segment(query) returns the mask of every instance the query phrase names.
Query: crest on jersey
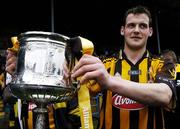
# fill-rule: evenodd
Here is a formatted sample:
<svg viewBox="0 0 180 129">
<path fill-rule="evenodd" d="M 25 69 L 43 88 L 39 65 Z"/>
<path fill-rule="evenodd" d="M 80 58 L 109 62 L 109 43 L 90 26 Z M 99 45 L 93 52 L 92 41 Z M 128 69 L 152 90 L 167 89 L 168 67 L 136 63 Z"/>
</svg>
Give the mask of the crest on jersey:
<svg viewBox="0 0 180 129">
<path fill-rule="evenodd" d="M 129 70 L 128 73 L 130 75 L 141 75 L 142 71 L 141 73 L 141 70 Z"/>
</svg>

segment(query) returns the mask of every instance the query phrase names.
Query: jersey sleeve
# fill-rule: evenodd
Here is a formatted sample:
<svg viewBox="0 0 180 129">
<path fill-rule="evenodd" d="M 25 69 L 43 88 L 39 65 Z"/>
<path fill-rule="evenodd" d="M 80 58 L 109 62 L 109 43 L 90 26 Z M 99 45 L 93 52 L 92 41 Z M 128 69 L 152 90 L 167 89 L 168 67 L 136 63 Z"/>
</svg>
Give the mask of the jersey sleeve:
<svg viewBox="0 0 180 129">
<path fill-rule="evenodd" d="M 176 71 L 175 64 L 171 62 L 163 62 L 163 64 L 161 68 L 156 71 L 155 80 L 156 83 L 164 83 L 168 85 L 172 91 L 173 94 L 170 108 L 173 109 L 176 107 L 177 97 L 176 82 Z"/>
</svg>

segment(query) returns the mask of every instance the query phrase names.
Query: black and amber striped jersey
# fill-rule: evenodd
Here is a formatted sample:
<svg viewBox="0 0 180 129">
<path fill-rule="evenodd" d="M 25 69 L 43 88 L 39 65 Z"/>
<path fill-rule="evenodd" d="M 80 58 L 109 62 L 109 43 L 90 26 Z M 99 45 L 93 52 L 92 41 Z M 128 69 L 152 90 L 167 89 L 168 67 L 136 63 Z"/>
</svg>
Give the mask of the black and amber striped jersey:
<svg viewBox="0 0 180 129">
<path fill-rule="evenodd" d="M 148 105 L 140 103 L 131 99 L 110 91 L 108 90 L 109 91 L 104 91 L 103 101 L 101 113 L 100 126 L 101 129 L 164 129 L 164 123 L 163 112 L 162 108 Z M 120 55 L 118 59 L 115 58 L 107 59 L 104 62 L 105 65 L 110 74 L 116 76 L 120 76 L 124 79 L 142 83 L 147 83 L 151 80 L 154 80 L 158 71 L 163 67 L 163 63 L 164 62 L 159 59 L 155 59 L 151 58 L 151 56 L 148 51 L 146 51 L 141 59 L 135 64 L 132 63 L 126 56 L 123 52 L 120 52 Z M 174 87 L 170 85 L 171 88 L 175 88 Z"/>
</svg>

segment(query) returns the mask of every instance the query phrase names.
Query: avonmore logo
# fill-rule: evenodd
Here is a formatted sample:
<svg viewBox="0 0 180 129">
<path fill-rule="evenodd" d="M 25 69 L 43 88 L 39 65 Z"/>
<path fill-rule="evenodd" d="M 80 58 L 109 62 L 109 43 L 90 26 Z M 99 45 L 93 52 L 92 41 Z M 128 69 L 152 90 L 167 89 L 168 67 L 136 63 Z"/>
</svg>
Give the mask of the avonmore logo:
<svg viewBox="0 0 180 129">
<path fill-rule="evenodd" d="M 139 110 L 145 107 L 145 105 L 139 103 L 133 100 L 122 96 L 117 94 L 115 94 L 112 98 L 112 102 L 113 106 L 120 109 L 133 110 Z"/>
</svg>

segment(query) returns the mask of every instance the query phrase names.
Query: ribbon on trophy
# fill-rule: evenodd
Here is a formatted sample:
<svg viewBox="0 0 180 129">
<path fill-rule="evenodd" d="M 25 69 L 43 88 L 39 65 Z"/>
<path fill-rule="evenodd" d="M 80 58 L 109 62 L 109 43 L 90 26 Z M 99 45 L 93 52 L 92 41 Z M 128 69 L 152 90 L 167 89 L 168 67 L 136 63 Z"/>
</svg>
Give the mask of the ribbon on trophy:
<svg viewBox="0 0 180 129">
<path fill-rule="evenodd" d="M 92 114 L 91 108 L 90 97 L 89 90 L 87 86 L 86 88 L 86 84 L 82 84 L 78 92 L 78 98 L 80 111 L 81 121 L 82 129 L 93 129 Z M 94 50 L 93 44 L 89 40 L 83 39 L 82 40 L 82 53 L 84 54 L 88 54 L 92 55 Z"/>
<path fill-rule="evenodd" d="M 78 94 L 78 101 L 80 116 L 82 129 L 93 129 L 92 111 L 91 108 L 90 96 L 88 84 L 85 83 L 79 87 Z M 73 55 L 69 55 L 71 58 L 72 59 L 71 62 L 69 62 L 71 65 L 69 69 L 71 70 L 73 66 L 74 65 L 75 65 L 83 54 L 87 54 L 92 55 L 94 51 L 94 46 L 92 42 L 86 39 L 79 36 L 78 37 L 72 38 L 71 39 L 70 44 L 71 50 L 72 48 L 71 52 L 67 53 L 70 54 L 70 53 Z M 79 81 L 81 77 L 78 77 L 76 81 Z M 74 61 L 73 60 L 72 62 L 73 58 L 75 58 Z"/>
<path fill-rule="evenodd" d="M 11 36 L 11 41 L 13 45 L 11 48 L 9 48 L 7 49 L 16 53 L 19 51 L 20 46 L 16 36 L 12 37 Z"/>
</svg>

